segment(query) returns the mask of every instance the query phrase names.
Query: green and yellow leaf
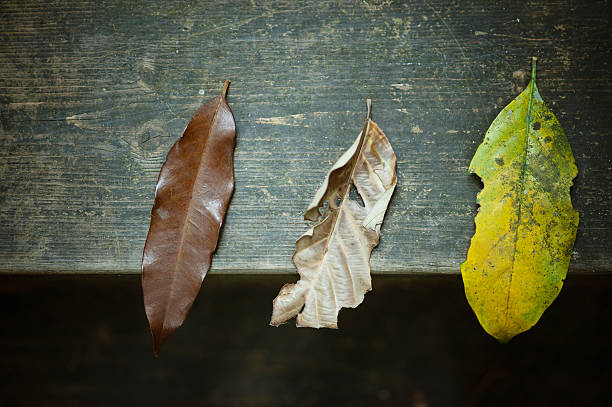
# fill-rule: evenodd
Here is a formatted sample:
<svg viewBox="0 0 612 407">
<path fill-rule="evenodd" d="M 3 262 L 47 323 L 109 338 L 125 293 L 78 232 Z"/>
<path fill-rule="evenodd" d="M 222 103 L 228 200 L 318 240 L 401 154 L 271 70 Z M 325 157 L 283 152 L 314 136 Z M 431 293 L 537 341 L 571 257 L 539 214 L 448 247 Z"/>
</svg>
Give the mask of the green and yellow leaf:
<svg viewBox="0 0 612 407">
<path fill-rule="evenodd" d="M 578 225 L 578 214 L 572 207 L 569 191 L 577 172 L 572 152 L 561 125 L 545 104 L 536 86 L 534 57 L 530 84 L 522 93 L 500 112 L 489 128 L 470 165 L 470 172 L 476 173 L 483 181 L 484 187 L 477 197 L 480 209 L 475 221 L 477 230 L 471 241 L 467 259 L 461 266 L 461 270 L 467 299 L 484 329 L 501 342 L 507 342 L 516 335 L 531 328 L 560 292 L 567 272 Z"/>
</svg>

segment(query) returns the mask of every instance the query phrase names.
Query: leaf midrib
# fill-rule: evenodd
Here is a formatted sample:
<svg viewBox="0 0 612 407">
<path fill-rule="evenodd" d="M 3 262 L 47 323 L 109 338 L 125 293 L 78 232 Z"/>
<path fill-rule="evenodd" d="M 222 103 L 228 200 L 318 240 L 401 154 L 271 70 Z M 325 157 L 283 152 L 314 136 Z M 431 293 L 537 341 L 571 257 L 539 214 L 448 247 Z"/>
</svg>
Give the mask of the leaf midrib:
<svg viewBox="0 0 612 407">
<path fill-rule="evenodd" d="M 167 316 L 175 286 L 177 273 L 178 273 L 178 266 L 183 256 L 185 237 L 187 233 L 189 225 L 188 224 L 189 214 L 192 210 L 193 205 L 192 205 L 194 194 L 200 175 L 204 152 L 206 149 L 211 132 L 214 126 L 218 111 L 223 101 L 223 97 L 221 94 L 217 105 L 201 151 L 200 158 L 197 169 L 197 173 L 191 188 L 189 201 L 183 222 L 181 233 L 181 239 L 179 244 L 177 257 L 172 275 L 172 279 L 169 290 L 167 303 L 164 312 L 163 317 L 162 332 L 165 327 Z"/>
<path fill-rule="evenodd" d="M 362 153 L 370 127 L 370 116 L 368 110 L 368 116 L 360 137 L 360 144 L 358 149 L 356 152 L 356 158 L 351 169 L 347 184 L 348 186 L 341 199 L 340 205 L 336 208 L 337 214 L 336 219 L 335 219 L 327 240 L 323 249 L 323 256 L 318 268 L 318 272 L 316 276 L 312 281 L 310 285 L 309 292 L 312 292 L 315 284 L 321 276 L 321 269 L 327 255 L 330 242 L 331 242 L 335 234 L 336 228 L 339 222 L 341 213 L 344 207 L 344 204 L 349 193 L 354 173 Z M 333 284 L 333 280 L 330 278 L 331 285 L 334 292 L 334 302 L 337 309 L 336 295 L 335 288 Z M 315 298 L 315 310 L 317 315 L 317 319 L 319 320 L 318 313 L 318 305 Z M 353 292 L 355 289 L 353 285 Z"/>
<path fill-rule="evenodd" d="M 508 292 L 507 296 L 505 317 L 507 321 L 509 317 L 509 304 L 511 293 L 517 250 L 516 251 L 519 235 L 519 231 L 521 220 L 523 203 L 525 193 L 521 193 L 525 190 L 525 179 L 527 164 L 529 144 L 531 133 L 531 124 L 534 92 L 535 88 L 535 75 L 533 75 L 530 84 L 529 99 L 526 117 L 526 129 L 525 146 L 523 154 L 523 162 L 519 178 L 519 184 L 520 190 L 517 192 L 518 196 L 517 223 L 513 245 L 513 254 L 510 271 L 510 279 L 508 285 Z"/>
</svg>

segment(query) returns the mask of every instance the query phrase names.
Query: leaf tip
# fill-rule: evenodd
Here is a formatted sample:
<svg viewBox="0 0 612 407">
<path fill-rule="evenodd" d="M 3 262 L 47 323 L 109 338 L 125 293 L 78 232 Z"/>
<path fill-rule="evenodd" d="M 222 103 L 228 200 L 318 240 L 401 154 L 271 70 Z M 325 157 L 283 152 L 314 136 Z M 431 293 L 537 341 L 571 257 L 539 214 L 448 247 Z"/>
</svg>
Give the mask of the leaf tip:
<svg viewBox="0 0 612 407">
<path fill-rule="evenodd" d="M 496 338 L 500 344 L 505 345 L 509 343 L 514 336 L 515 335 L 508 334 L 504 334 L 506 335 L 497 336 Z"/>
<path fill-rule="evenodd" d="M 155 358 L 159 357 L 160 352 L 161 348 L 165 341 L 168 337 L 173 331 L 157 331 L 151 330 L 152 335 L 153 339 L 153 351 Z"/>
<path fill-rule="evenodd" d="M 158 358 L 160 353 L 162 343 L 154 334 L 153 343 L 153 352 L 155 357 Z"/>
</svg>

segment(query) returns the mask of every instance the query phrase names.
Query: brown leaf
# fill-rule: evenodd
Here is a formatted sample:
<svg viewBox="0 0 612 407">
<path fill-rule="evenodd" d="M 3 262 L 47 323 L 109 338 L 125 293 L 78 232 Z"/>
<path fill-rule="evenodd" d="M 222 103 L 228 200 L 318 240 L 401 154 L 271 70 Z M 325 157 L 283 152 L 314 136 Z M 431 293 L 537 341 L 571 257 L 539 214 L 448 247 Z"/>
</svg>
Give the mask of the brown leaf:
<svg viewBox="0 0 612 407">
<path fill-rule="evenodd" d="M 297 242 L 293 259 L 301 278 L 296 284 L 286 284 L 273 302 L 271 325 L 278 326 L 297 314 L 297 326 L 337 328 L 337 314 L 342 307 L 355 307 L 363 301 L 364 294 L 371 289 L 371 282 L 369 261 L 371 250 L 378 244 L 382 221 L 397 181 L 395 171 L 396 157 L 388 140 L 377 124 L 370 120 L 370 101 L 368 100 L 368 117 L 361 133 L 348 151 L 344 153 L 334 165 L 316 194 L 305 215 L 306 219 L 319 221 L 316 225 L 304 234 Z M 363 200 L 363 206 L 349 197 L 352 183 Z M 321 211 L 327 211 L 326 216 L 321 216 Z"/>
<path fill-rule="evenodd" d="M 212 255 L 216 248 L 220 229 L 234 188 L 233 155 L 235 140 L 235 121 L 225 97 L 230 81 L 226 81 L 221 95 L 205 103 L 191 119 L 182 136 L 172 147 L 162 168 L 158 179 L 150 227 L 143 253 L 142 270 L 142 284 L 145 308 L 154 341 L 154 353 L 158 354 L 161 346 L 167 337 L 181 326 L 199 291 L 202 282 L 210 266 Z"/>
</svg>

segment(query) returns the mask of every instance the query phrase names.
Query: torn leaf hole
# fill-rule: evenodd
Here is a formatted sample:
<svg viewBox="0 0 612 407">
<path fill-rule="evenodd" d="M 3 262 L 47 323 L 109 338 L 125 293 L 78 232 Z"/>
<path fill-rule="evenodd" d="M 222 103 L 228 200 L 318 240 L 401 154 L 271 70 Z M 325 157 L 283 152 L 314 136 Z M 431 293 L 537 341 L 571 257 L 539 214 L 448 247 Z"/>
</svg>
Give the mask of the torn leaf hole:
<svg viewBox="0 0 612 407">
<path fill-rule="evenodd" d="M 361 196 L 353 184 L 351 183 L 350 189 L 349 192 L 349 198 L 354 201 L 358 203 L 361 207 L 365 207 L 364 201 L 363 200 Z"/>
<path fill-rule="evenodd" d="M 541 123 L 538 121 L 536 121 L 533 125 L 533 129 L 537 131 L 538 129 L 539 131 L 541 127 Z"/>
<path fill-rule="evenodd" d="M 326 217 L 328 212 L 329 202 L 326 200 L 323 204 L 318 210 L 320 215 L 324 218 Z"/>
</svg>

